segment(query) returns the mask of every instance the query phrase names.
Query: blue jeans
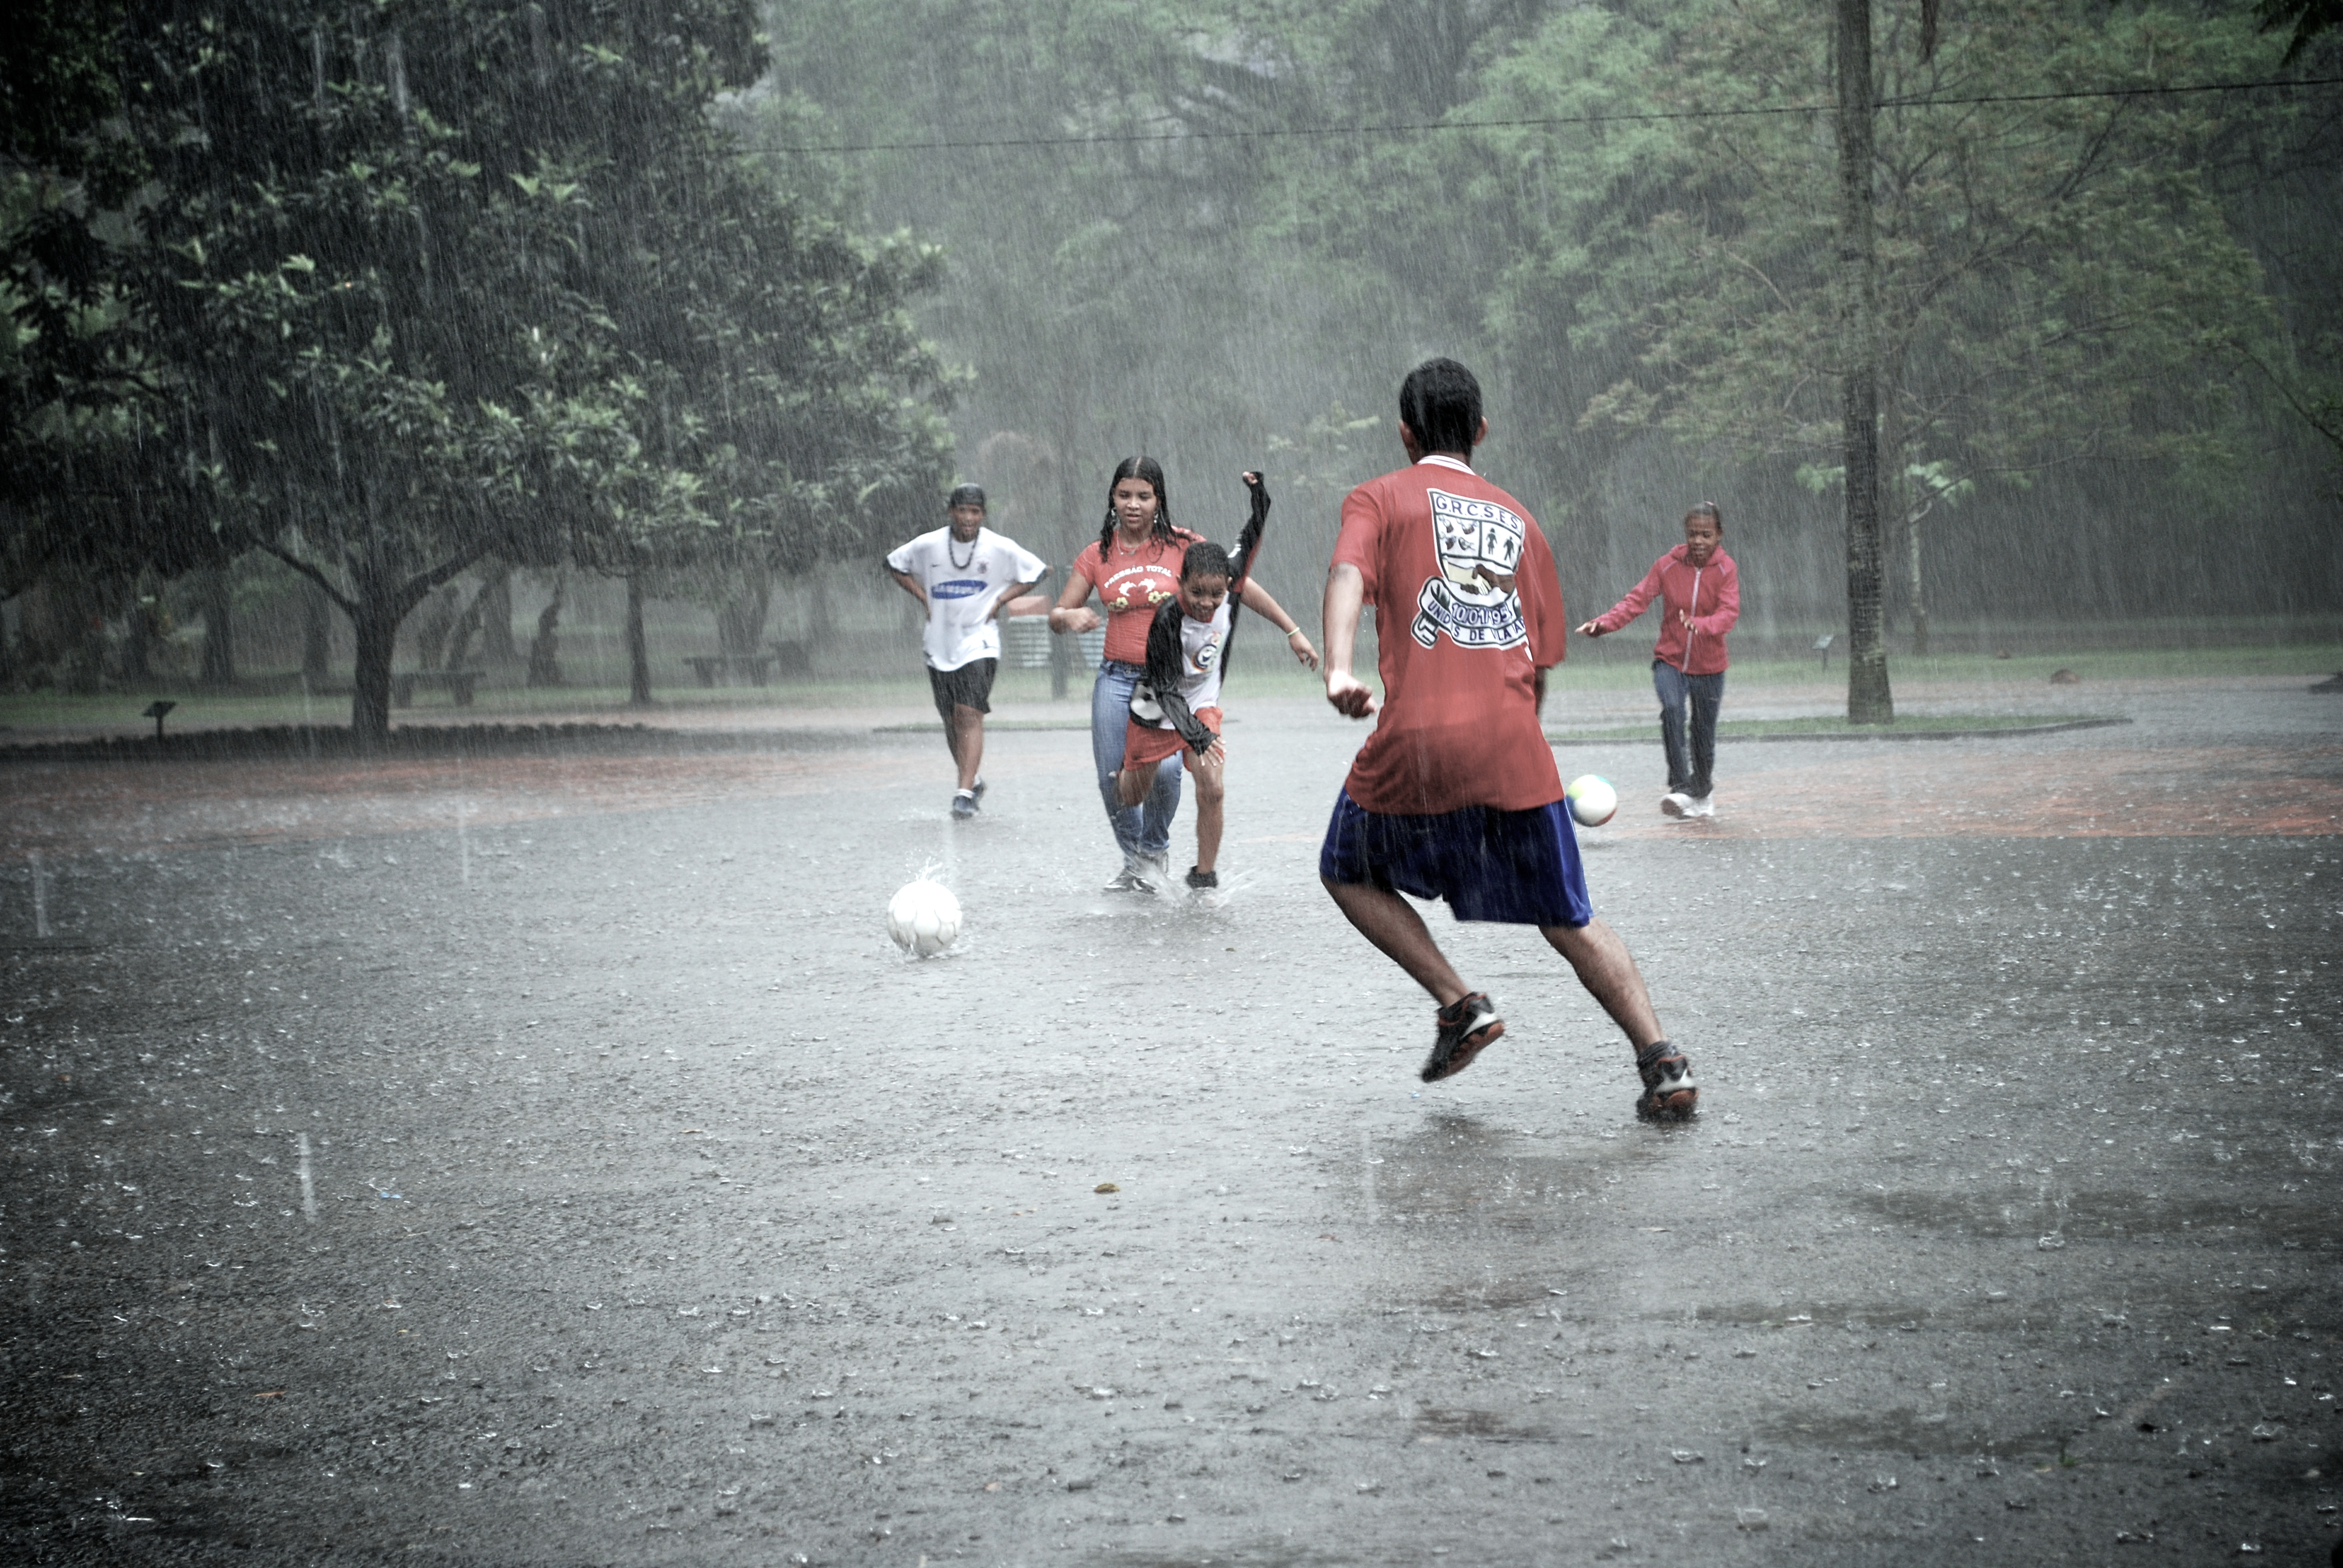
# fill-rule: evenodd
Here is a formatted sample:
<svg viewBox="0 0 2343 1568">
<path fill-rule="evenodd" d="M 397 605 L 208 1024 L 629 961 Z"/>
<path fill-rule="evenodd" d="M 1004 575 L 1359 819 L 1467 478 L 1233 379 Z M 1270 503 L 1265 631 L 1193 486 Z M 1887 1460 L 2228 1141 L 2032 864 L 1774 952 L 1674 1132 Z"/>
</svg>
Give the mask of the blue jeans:
<svg viewBox="0 0 2343 1568">
<path fill-rule="evenodd" d="M 1175 753 L 1159 765 L 1152 788 L 1139 807 L 1124 808 L 1120 804 L 1115 779 L 1124 753 L 1131 697 L 1144 670 L 1137 665 L 1111 660 L 1102 662 L 1093 689 L 1091 717 L 1093 756 L 1102 800 L 1118 844 L 1126 855 L 1161 855 L 1168 852 L 1172 824 L 1180 803 L 1183 771 L 1181 754 Z"/>
<path fill-rule="evenodd" d="M 1716 729 L 1725 681 L 1725 672 L 1691 676 L 1664 662 L 1654 662 L 1654 684 L 1660 704 L 1660 715 L 1670 791 L 1702 799 L 1712 792 Z M 1686 707 L 1690 706 L 1690 732 L 1687 738 Z"/>
</svg>

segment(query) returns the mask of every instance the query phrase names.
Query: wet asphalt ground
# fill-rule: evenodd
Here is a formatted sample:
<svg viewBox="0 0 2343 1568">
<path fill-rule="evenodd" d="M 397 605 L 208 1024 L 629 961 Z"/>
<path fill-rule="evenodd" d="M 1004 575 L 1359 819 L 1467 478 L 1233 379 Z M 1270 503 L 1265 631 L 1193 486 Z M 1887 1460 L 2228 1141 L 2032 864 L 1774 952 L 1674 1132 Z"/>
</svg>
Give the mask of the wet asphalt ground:
<svg viewBox="0 0 2343 1568">
<path fill-rule="evenodd" d="M 1154 1564 L 2328 1563 L 2338 1525 L 2338 921 L 2343 920 L 2339 700 L 2247 683 L 2139 697 L 2124 729 L 1926 745 L 1726 746 L 1715 826 L 1659 822 L 1656 747 L 1583 748 L 1563 762 L 1622 782 L 1622 822 L 1586 838 L 1590 881 L 1707 1087 L 1697 1125 L 1640 1126 L 1626 1050 L 1534 933 L 1433 922 L 1469 979 L 1498 996 L 1510 1032 L 1456 1081 L 1421 1085 L 1431 1006 L 1344 926 L 1313 879 L 1317 836 L 1358 730 L 1303 701 L 1235 712 L 1223 894 L 1149 900 L 1098 890 L 1114 864 L 1078 732 L 996 734 L 982 819 L 951 825 L 941 748 L 922 735 L 809 734 L 699 789 L 664 770 L 561 793 L 544 771 L 478 763 L 433 811 L 186 821 L 120 806 L 102 769 L 40 774 L 40 868 L 13 853 L 0 893 L 0 1142 L 5 1149 L 0 1560 L 18 1563 Z M 930 865 L 959 891 L 968 934 L 950 956 L 910 961 L 884 936 L 887 895 Z M 2160 769 L 2228 813 L 2217 833 L 2127 829 Z M 236 800 L 232 764 L 196 764 L 186 791 Z"/>
</svg>

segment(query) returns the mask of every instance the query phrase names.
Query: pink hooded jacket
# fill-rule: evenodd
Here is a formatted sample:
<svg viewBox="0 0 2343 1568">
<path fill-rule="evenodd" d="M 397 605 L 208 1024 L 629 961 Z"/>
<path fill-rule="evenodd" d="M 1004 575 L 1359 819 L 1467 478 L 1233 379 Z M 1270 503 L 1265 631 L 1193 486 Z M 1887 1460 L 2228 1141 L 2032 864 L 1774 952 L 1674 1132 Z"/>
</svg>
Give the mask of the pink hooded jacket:
<svg viewBox="0 0 2343 1568">
<path fill-rule="evenodd" d="M 1737 568 L 1720 546 L 1704 567 L 1696 568 L 1687 561 L 1687 546 L 1678 545 L 1655 562 L 1644 579 L 1595 623 L 1605 635 L 1619 630 L 1641 615 L 1656 596 L 1663 601 L 1662 625 L 1654 657 L 1692 676 L 1723 673 L 1730 664 L 1725 638 L 1737 620 L 1739 607 Z M 1694 615 L 1690 634 L 1679 621 L 1679 611 L 1689 608 Z"/>
</svg>

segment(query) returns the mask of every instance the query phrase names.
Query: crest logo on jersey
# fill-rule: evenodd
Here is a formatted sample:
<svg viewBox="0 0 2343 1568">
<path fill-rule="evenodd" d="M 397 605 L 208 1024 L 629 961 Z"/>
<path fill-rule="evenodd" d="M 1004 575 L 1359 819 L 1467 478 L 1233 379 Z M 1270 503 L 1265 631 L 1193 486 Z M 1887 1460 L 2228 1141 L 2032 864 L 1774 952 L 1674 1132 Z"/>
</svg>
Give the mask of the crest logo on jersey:
<svg viewBox="0 0 2343 1568">
<path fill-rule="evenodd" d="M 1528 527 L 1522 518 L 1496 503 L 1432 489 L 1428 489 L 1440 574 L 1423 583 L 1411 632 L 1417 643 L 1429 649 L 1443 633 L 1460 648 L 1509 648 L 1528 640 L 1516 587 L 1516 573 Z"/>
</svg>

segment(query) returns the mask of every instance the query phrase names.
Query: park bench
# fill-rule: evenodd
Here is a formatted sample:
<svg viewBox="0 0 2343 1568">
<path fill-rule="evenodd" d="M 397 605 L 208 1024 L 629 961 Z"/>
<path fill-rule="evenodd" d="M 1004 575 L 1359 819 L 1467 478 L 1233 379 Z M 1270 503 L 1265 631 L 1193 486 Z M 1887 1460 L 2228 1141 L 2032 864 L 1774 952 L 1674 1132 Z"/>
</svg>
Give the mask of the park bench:
<svg viewBox="0 0 2343 1568">
<path fill-rule="evenodd" d="M 745 676 L 749 683 L 762 687 L 768 684 L 770 668 L 778 657 L 773 654 L 689 656 L 683 660 L 692 668 L 699 686 L 711 688 L 718 684 L 718 676 L 722 674 L 726 685 L 740 684 L 740 677 Z"/>
<path fill-rule="evenodd" d="M 394 673 L 391 678 L 391 693 L 394 706 L 404 709 L 413 706 L 415 692 L 418 686 L 447 689 L 456 707 L 467 707 L 472 704 L 475 686 L 486 674 L 479 670 L 441 670 Z"/>
</svg>

